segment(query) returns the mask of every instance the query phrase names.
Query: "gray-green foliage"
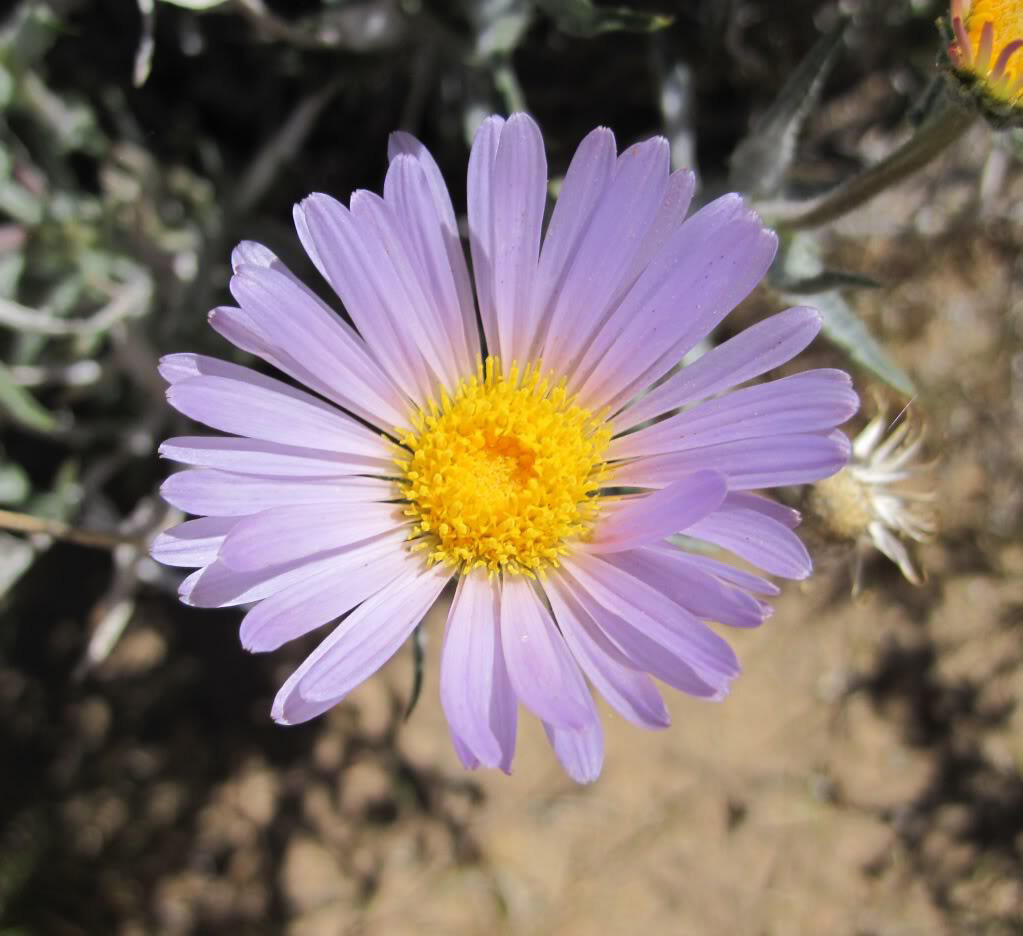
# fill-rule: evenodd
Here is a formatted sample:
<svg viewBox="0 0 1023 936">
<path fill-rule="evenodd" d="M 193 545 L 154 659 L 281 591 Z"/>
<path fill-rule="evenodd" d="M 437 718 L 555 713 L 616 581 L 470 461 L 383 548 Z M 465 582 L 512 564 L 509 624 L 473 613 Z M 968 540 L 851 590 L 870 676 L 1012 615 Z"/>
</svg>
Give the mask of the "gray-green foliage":
<svg viewBox="0 0 1023 936">
<path fill-rule="evenodd" d="M 771 285 L 790 303 L 811 305 L 820 312 L 823 320 L 822 332 L 854 361 L 906 396 L 915 395 L 916 389 L 911 379 L 872 334 L 844 295 L 846 289 L 878 288 L 878 284 L 861 275 L 828 270 L 821 259 L 819 240 L 810 232 L 798 232 L 784 237 L 770 278 Z"/>
<path fill-rule="evenodd" d="M 152 375 L 152 353 L 146 335 L 160 276 L 170 300 L 184 292 L 195 274 L 205 226 L 213 225 L 211 187 L 181 168 L 160 166 L 139 139 L 125 132 L 112 139 L 101 127 L 93 104 L 75 92 L 51 88 L 47 55 L 66 29 L 54 7 L 39 1 L 21 3 L 0 27 L 0 422 L 28 439 L 44 437 L 66 452 L 62 468 L 42 474 L 0 446 L 0 504 L 49 519 L 76 523 L 85 507 L 110 527 L 124 519 L 98 496 L 106 479 L 142 451 L 127 441 L 147 399 L 154 423 L 159 390 Z M 47 542 L 38 538 L 26 551 L 25 541 L 7 537 L 0 541 L 0 594 L 12 585 Z M 96 167 L 99 189 L 82 182 L 81 162 Z M 117 117 L 120 98 L 112 93 L 109 104 Z"/>
<path fill-rule="evenodd" d="M 822 313 L 822 334 L 849 355 L 850 359 L 905 395 L 916 393 L 912 380 L 884 348 L 857 313 L 847 294 L 854 289 L 878 287 L 877 283 L 860 273 L 828 270 L 822 257 L 819 235 L 812 231 L 785 231 L 805 212 L 815 210 L 783 199 L 786 177 L 795 160 L 797 139 L 820 94 L 823 85 L 840 52 L 848 23 L 840 19 L 833 29 L 821 37 L 783 87 L 775 102 L 755 121 L 748 135 L 736 147 L 730 161 L 730 185 L 760 201 L 767 221 L 782 230 L 782 245 L 770 275 L 770 284 L 788 301 L 812 305 Z M 857 207 L 862 201 L 853 200 L 842 212 Z"/>
<path fill-rule="evenodd" d="M 673 16 L 640 11 L 624 6 L 597 5 L 588 0 L 533 0 L 537 6 L 551 16 L 558 28 L 570 35 L 587 38 L 613 31 L 652 32 L 665 28 L 673 22 Z"/>
</svg>

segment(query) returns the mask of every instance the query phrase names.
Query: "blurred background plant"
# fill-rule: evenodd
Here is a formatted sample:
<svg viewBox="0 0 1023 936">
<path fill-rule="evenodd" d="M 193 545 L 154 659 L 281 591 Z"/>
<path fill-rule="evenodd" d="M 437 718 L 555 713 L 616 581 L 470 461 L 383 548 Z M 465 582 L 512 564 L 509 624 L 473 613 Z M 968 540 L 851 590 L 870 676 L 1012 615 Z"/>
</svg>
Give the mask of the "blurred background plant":
<svg viewBox="0 0 1023 936">
<path fill-rule="evenodd" d="M 1001 687 L 1022 679 L 1015 648 L 956 670 L 957 654 L 1020 626 L 1021 453 L 1023 307 L 1018 296 L 1023 219 L 1019 131 L 990 128 L 963 89 L 948 7 L 940 0 L 696 0 L 690 3 L 597 4 L 586 0 L 151 0 L 20 0 L 0 23 L 0 751 L 0 925 L 21 933 L 278 932 L 297 919 L 310 932 L 355 932 L 406 864 L 434 881 L 447 867 L 475 868 L 508 931 L 539 932 L 484 831 L 496 788 L 458 773 L 425 704 L 401 732 L 413 668 L 405 658 L 391 680 L 320 723 L 284 732 L 268 722 L 269 697 L 285 663 L 242 658 L 230 613 L 182 612 L 173 601 L 178 577 L 147 559 L 146 542 L 176 519 L 159 498 L 158 440 L 183 429 L 166 406 L 154 363 L 160 354 L 184 349 L 231 353 L 206 326 L 205 311 L 227 300 L 229 248 L 242 237 L 265 241 L 310 282 L 316 281 L 290 230 L 290 205 L 313 189 L 344 197 L 354 186 L 379 187 L 388 132 L 399 127 L 418 133 L 436 155 L 461 210 L 467 143 L 484 114 L 528 108 L 545 128 L 554 192 L 577 140 L 599 122 L 612 126 L 622 144 L 657 132 L 669 137 L 675 163 L 698 169 L 703 199 L 740 189 L 780 231 L 782 247 L 769 284 L 726 327 L 737 329 L 788 303 L 820 307 L 831 344 L 817 342 L 814 363 L 851 368 L 865 399 L 883 387 L 888 412 L 928 422 L 933 453 L 947 456 L 922 493 L 942 489 L 945 535 L 922 556 L 938 573 L 913 593 L 884 564 L 867 559 L 862 578 L 888 624 L 882 638 L 849 602 L 845 563 L 822 563 L 821 585 L 781 609 L 798 627 L 823 614 L 850 638 L 838 667 L 820 706 L 831 713 L 869 697 L 885 724 L 897 726 L 886 757 L 924 749 L 934 784 L 918 783 L 885 813 L 836 791 L 857 774 L 839 747 L 827 749 L 839 779 L 813 786 L 812 801 L 877 821 L 925 889 L 917 924 L 1008 926 L 1021 915 L 984 895 L 1023 868 L 1019 840 L 996 831 L 1023 816 L 1022 751 L 1002 739 L 1014 716 Z M 871 542 L 922 581 L 899 538 L 928 539 L 934 517 L 909 529 L 864 513 L 861 526 L 830 538 L 843 558 L 861 558 Z M 940 630 L 966 586 L 984 587 L 986 617 L 972 634 Z M 865 429 L 864 471 L 907 441 L 908 430 L 884 420 Z M 727 791 L 728 829 L 759 802 L 756 781 Z M 935 843 L 956 843 L 990 871 L 970 878 L 969 862 L 934 857 Z M 787 759 L 819 777 L 816 749 L 799 739 Z M 836 898 L 836 906 L 864 905 L 862 882 Z M 535 784 L 544 817 L 563 793 Z M 867 507 L 888 503 L 872 474 Z M 614 763 L 600 788 L 615 789 Z M 782 915 L 780 931 L 800 931 Z"/>
</svg>

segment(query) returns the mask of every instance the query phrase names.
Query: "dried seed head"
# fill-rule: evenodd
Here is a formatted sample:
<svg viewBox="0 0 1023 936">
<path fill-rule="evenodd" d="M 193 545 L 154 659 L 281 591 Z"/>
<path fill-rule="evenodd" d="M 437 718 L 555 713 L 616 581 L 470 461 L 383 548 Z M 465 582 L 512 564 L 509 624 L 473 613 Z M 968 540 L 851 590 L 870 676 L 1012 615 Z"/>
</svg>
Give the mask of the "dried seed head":
<svg viewBox="0 0 1023 936">
<path fill-rule="evenodd" d="M 923 582 L 923 576 L 907 545 L 907 541 L 927 542 L 937 534 L 938 524 L 934 502 L 936 495 L 928 476 L 933 464 L 919 461 L 925 438 L 924 426 L 904 417 L 891 432 L 886 411 L 883 407 L 854 440 L 850 464 L 837 474 L 810 487 L 805 496 L 805 510 L 821 533 L 830 540 L 853 543 L 855 548 L 853 584 L 854 594 L 860 590 L 863 557 L 872 549 L 877 549 L 897 565 L 906 579 L 917 586 Z"/>
</svg>

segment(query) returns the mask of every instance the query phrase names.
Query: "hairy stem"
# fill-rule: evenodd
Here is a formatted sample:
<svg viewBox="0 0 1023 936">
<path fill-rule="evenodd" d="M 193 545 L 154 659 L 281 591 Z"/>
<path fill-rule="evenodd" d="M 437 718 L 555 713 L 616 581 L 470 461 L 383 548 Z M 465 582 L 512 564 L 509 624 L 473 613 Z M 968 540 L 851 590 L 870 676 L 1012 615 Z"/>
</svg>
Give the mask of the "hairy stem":
<svg viewBox="0 0 1023 936">
<path fill-rule="evenodd" d="M 886 158 L 826 194 L 809 209 L 778 222 L 788 229 L 805 229 L 819 226 L 843 216 L 926 165 L 960 137 L 973 123 L 975 115 L 950 102 L 920 127 L 910 139 Z"/>
</svg>

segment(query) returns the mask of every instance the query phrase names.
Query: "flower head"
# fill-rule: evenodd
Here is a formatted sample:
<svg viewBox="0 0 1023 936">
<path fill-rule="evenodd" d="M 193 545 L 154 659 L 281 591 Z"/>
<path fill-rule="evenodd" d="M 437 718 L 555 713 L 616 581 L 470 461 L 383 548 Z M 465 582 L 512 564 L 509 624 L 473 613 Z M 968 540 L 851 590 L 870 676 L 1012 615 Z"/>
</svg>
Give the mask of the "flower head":
<svg viewBox="0 0 1023 936">
<path fill-rule="evenodd" d="M 1019 123 L 1023 118 L 1023 58 L 1017 54 L 1023 45 L 1023 3 L 1018 0 L 951 0 L 952 40 L 948 48 L 948 57 L 956 84 L 963 96 L 979 107 L 986 117 L 997 124 Z"/>
<path fill-rule="evenodd" d="M 823 479 L 846 464 L 849 443 L 835 428 L 856 411 L 857 399 L 844 372 L 823 369 L 730 391 L 790 359 L 811 341 L 821 322 L 811 309 L 789 309 L 737 335 L 680 372 L 673 369 L 754 287 L 773 259 L 777 242 L 737 195 L 724 196 L 685 219 L 693 188 L 690 172 L 670 173 L 667 141 L 658 137 L 617 153 L 613 134 L 601 127 L 584 138 L 572 161 L 545 234 L 546 162 L 540 130 L 527 115 L 485 120 L 473 143 L 468 170 L 468 218 L 476 300 L 447 189 L 429 152 L 407 133 L 392 135 L 383 197 L 356 191 L 347 207 L 324 195 L 311 195 L 294 210 L 299 239 L 355 324 L 353 329 L 263 246 L 245 242 L 234 251 L 231 289 L 238 306 L 216 308 L 209 319 L 219 334 L 288 375 L 307 389 L 194 353 L 171 355 L 161 362 L 174 408 L 226 435 L 179 437 L 163 444 L 162 455 L 194 467 L 169 477 L 162 492 L 169 502 L 199 517 L 162 534 L 153 554 L 165 563 L 198 568 L 181 585 L 182 600 L 204 608 L 252 603 L 240 626 L 243 645 L 262 652 L 342 618 L 281 688 L 272 710 L 286 724 L 306 721 L 335 705 L 401 647 L 449 582 L 457 581 L 442 652 L 440 694 L 458 756 L 466 766 L 512 767 L 519 703 L 542 719 L 559 760 L 580 782 L 596 778 L 604 756 L 601 726 L 587 682 L 627 719 L 649 728 L 665 727 L 669 716 L 651 676 L 699 698 L 721 699 L 740 667 L 729 645 L 706 623 L 755 627 L 770 613 L 760 596 L 778 593 L 763 577 L 672 546 L 667 538 L 683 530 L 776 575 L 802 578 L 811 560 L 793 531 L 798 516 L 751 490 Z"/>
<path fill-rule="evenodd" d="M 883 407 L 854 440 L 850 464 L 833 476 L 818 483 L 809 490 L 808 507 L 821 522 L 825 531 L 835 538 L 855 542 L 856 548 L 853 581 L 854 594 L 860 591 L 864 553 L 875 547 L 897 565 L 905 578 L 914 585 L 922 585 L 923 578 L 904 540 L 927 542 L 937 533 L 937 516 L 933 505 L 935 493 L 923 480 L 931 465 L 918 463 L 925 436 L 923 429 L 906 419 L 890 434 L 886 411 Z"/>
</svg>

